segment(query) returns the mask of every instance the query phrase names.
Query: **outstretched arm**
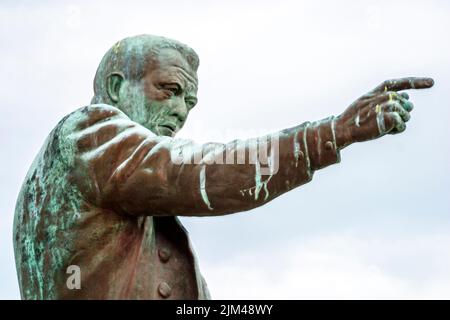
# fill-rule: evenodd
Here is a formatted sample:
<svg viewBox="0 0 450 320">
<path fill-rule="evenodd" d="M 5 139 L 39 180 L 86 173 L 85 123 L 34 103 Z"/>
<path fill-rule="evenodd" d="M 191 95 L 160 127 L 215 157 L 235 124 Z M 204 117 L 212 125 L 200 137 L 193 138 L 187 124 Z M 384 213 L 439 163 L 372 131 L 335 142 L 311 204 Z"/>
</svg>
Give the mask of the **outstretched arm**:
<svg viewBox="0 0 450 320">
<path fill-rule="evenodd" d="M 159 136 L 155 135 L 145 128 L 132 121 L 118 109 L 105 105 L 91 105 L 81 112 L 87 116 L 74 129 L 75 133 L 70 135 L 71 144 L 77 152 L 73 171 L 75 180 L 86 199 L 95 205 L 134 215 L 219 215 L 248 210 L 263 204 L 283 193 L 311 180 L 314 171 L 339 160 L 334 134 L 335 119 L 331 117 L 320 122 L 307 123 L 263 137 L 241 141 L 237 140 L 226 144 L 217 143 L 197 144 L 192 141 Z"/>
<path fill-rule="evenodd" d="M 339 150 L 354 142 L 373 139 L 388 133 L 404 131 L 404 122 L 408 120 L 412 105 L 404 94 L 400 95 L 394 91 L 411 88 L 424 88 L 432 86 L 432 80 L 408 78 L 386 82 L 355 102 L 339 118 L 331 117 L 318 122 L 307 123 L 263 137 L 242 141 L 234 141 L 227 144 L 210 143 L 199 145 L 189 141 L 157 136 L 132 121 L 116 108 L 104 105 L 90 106 L 86 112 L 87 116 L 78 126 L 79 131 L 71 136 L 77 151 L 76 166 L 74 177 L 88 199 L 96 205 L 133 215 L 171 215 L 204 216 L 222 215 L 251 209 L 264 204 L 278 196 L 312 179 L 314 171 L 339 161 Z"/>
</svg>

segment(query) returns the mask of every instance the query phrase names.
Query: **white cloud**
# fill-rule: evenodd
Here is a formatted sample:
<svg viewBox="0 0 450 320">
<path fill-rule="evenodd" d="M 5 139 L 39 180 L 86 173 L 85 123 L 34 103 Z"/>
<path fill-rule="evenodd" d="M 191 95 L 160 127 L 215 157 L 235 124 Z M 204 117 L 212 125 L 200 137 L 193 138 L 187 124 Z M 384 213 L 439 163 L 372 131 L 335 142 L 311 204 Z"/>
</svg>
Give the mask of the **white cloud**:
<svg viewBox="0 0 450 320">
<path fill-rule="evenodd" d="M 408 238 L 395 243 L 388 239 L 371 240 L 361 236 L 331 235 L 293 241 L 287 246 L 260 249 L 244 256 L 234 256 L 231 260 L 221 259 L 220 264 L 211 262 L 204 264 L 203 269 L 214 299 L 450 299 L 450 277 L 447 272 L 450 266 L 450 253 L 447 248 L 450 241 L 450 235 L 432 237 Z M 439 253 L 439 264 L 429 264 L 434 255 Z M 399 262 L 398 257 L 404 257 Z"/>
</svg>

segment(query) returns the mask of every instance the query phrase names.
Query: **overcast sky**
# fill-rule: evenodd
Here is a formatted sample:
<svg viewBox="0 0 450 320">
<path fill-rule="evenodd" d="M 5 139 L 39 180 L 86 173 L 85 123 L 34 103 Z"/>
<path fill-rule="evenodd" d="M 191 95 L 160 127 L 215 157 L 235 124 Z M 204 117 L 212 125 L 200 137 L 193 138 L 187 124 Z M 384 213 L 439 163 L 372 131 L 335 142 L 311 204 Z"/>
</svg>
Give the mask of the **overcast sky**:
<svg viewBox="0 0 450 320">
<path fill-rule="evenodd" d="M 15 202 L 22 182 L 33 159 L 48 133 L 65 114 L 89 103 L 92 96 L 92 81 L 100 59 L 113 43 L 127 36 L 145 33 L 167 36 L 192 46 L 200 56 L 198 104 L 179 136 L 203 142 L 251 137 L 340 113 L 353 101 L 385 79 L 408 76 L 431 76 L 437 82 L 432 90 L 409 92 L 415 108 L 405 133 L 350 147 L 342 151 L 342 163 L 317 171 L 312 182 L 278 198 L 265 206 L 248 212 L 218 218 L 183 218 L 199 257 L 201 270 L 207 281 L 213 298 L 336 299 L 450 298 L 450 148 L 448 123 L 450 119 L 450 1 L 244 1 L 108 1 L 1 1 L 0 8 L 0 71 L 0 141 L 1 145 L 0 176 L 0 299 L 20 299 L 12 246 L 12 225 Z"/>
</svg>

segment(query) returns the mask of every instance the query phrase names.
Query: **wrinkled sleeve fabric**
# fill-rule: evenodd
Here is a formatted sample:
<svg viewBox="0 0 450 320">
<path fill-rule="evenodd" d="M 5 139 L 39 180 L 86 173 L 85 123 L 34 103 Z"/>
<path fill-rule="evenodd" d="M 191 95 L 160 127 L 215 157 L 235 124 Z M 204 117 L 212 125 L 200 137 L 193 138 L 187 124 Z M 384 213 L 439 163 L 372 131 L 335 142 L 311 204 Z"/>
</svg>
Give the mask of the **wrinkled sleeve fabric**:
<svg viewBox="0 0 450 320">
<path fill-rule="evenodd" d="M 204 216 L 222 215 L 248 210 L 261 205 L 290 190 L 311 180 L 314 171 L 340 161 L 334 137 L 333 118 L 311 123 L 307 123 L 266 136 L 247 140 L 237 140 L 227 143 L 208 143 L 201 145 L 188 140 L 157 136 L 147 129 L 132 121 L 119 109 L 106 105 L 91 105 L 80 110 L 73 120 L 67 122 L 67 135 L 63 140 L 65 144 L 72 146 L 74 156 L 72 177 L 87 200 L 94 205 L 132 215 L 155 215 Z"/>
</svg>

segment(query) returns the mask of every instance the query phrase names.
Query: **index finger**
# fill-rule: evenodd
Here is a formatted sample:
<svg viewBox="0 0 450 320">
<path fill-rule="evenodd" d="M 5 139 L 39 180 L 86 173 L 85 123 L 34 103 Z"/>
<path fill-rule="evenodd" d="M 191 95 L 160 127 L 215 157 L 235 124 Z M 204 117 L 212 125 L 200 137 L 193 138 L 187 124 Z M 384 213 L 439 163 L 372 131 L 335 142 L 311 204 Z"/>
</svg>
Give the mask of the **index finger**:
<svg viewBox="0 0 450 320">
<path fill-rule="evenodd" d="M 373 90 L 373 93 L 380 93 L 388 91 L 398 91 L 410 89 L 423 89 L 430 88 L 434 85 L 434 81 L 432 78 L 424 77 L 409 77 L 397 79 L 387 80 L 382 83 Z"/>
</svg>

